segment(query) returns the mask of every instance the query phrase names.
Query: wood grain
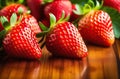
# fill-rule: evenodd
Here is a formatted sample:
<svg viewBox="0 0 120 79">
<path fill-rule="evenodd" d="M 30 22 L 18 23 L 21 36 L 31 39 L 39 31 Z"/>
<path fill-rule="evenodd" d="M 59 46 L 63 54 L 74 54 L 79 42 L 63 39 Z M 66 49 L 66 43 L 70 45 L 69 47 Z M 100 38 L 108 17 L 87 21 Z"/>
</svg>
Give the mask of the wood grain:
<svg viewBox="0 0 120 79">
<path fill-rule="evenodd" d="M 43 55 L 41 59 L 37 60 L 30 60 L 32 61 L 15 59 L 4 58 L 0 58 L 0 79 L 119 79 L 120 77 L 120 60 L 119 62 L 120 56 L 120 41 L 118 40 L 117 39 L 115 43 L 113 46 L 109 47 L 105 47 L 97 46 L 90 44 L 87 45 L 89 52 L 89 53 L 88 57 L 81 59 L 70 59 L 53 57 L 46 49 L 44 46 L 44 49 L 41 51 L 43 51 Z"/>
</svg>

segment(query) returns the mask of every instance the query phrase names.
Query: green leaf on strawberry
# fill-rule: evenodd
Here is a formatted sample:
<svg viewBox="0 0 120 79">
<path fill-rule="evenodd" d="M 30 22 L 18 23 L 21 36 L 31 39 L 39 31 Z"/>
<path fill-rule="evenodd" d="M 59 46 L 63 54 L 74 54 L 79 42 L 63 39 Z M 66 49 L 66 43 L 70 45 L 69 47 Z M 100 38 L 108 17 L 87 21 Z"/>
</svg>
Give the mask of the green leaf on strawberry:
<svg viewBox="0 0 120 79">
<path fill-rule="evenodd" d="M 39 24 L 40 28 L 44 31 L 48 30 L 48 28 L 41 22 L 39 22 Z"/>
<path fill-rule="evenodd" d="M 54 26 L 56 22 L 56 20 L 55 16 L 51 13 L 49 14 L 50 16 L 50 27 Z"/>
<path fill-rule="evenodd" d="M 10 19 L 10 25 L 13 26 L 16 24 L 17 20 L 17 15 L 14 13 L 13 13 Z"/>
<path fill-rule="evenodd" d="M 120 37 L 120 22 L 119 24 L 120 18 L 120 13 L 116 10 L 112 8 L 108 7 L 102 7 L 101 9 L 105 11 L 110 15 L 112 22 L 114 31 L 115 37 L 119 39 Z"/>
<path fill-rule="evenodd" d="M 92 10 L 98 10 L 102 7 L 103 3 L 101 0 L 101 2 L 97 0 L 88 0 L 89 1 L 84 4 L 85 5 L 80 6 L 82 5 L 78 5 L 81 7 L 79 7 L 81 12 L 83 13 L 83 15 L 91 11 Z M 76 9 L 78 7 L 77 5 Z M 82 9 L 81 10 L 81 8 L 82 8 Z"/>
</svg>

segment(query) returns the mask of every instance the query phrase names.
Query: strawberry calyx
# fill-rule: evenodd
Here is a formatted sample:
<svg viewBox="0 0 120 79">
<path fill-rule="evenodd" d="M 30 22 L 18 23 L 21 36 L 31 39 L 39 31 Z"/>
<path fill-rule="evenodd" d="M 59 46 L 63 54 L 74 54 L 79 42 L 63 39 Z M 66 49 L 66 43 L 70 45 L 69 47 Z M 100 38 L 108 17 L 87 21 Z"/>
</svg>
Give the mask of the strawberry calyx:
<svg viewBox="0 0 120 79">
<path fill-rule="evenodd" d="M 76 10 L 73 10 L 74 13 L 78 15 L 84 15 L 92 10 L 97 10 L 101 8 L 103 4 L 103 0 L 101 0 L 101 2 L 97 0 L 93 1 L 94 0 L 88 0 L 88 2 L 87 3 L 83 5 L 79 4 L 75 4 Z"/>
<path fill-rule="evenodd" d="M 57 24 L 64 22 L 69 20 L 70 15 L 68 15 L 65 19 L 65 12 L 63 10 L 61 18 L 57 21 L 56 22 L 56 17 L 53 15 L 55 14 L 49 13 L 50 19 L 50 27 L 48 29 L 47 26 L 46 26 L 41 22 L 39 22 L 40 27 L 43 31 L 42 32 L 37 34 L 36 37 L 38 37 L 38 38 L 43 36 L 51 32 Z"/>
<path fill-rule="evenodd" d="M 17 21 L 17 14 L 15 13 L 14 12 L 10 18 L 10 23 L 8 20 L 5 16 L 1 16 L 0 19 L 0 21 L 4 29 L 1 31 L 0 32 L 0 47 L 2 47 L 2 41 L 5 36 L 7 33 L 7 31 L 8 33 L 10 29 L 11 31 L 11 27 L 12 28 L 18 23 L 19 23 L 22 17 L 20 17 Z"/>
</svg>

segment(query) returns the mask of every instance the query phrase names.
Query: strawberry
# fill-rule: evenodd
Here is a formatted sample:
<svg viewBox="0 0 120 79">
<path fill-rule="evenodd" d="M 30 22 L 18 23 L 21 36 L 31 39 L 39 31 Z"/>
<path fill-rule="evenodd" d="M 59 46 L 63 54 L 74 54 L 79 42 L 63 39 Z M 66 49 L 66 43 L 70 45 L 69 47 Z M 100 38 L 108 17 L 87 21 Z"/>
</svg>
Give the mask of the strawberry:
<svg viewBox="0 0 120 79">
<path fill-rule="evenodd" d="M 79 31 L 84 39 L 87 41 L 97 45 L 106 46 L 110 46 L 114 43 L 114 39 L 115 40 L 113 31 L 112 22 L 110 16 L 105 12 L 101 10 L 94 10 L 92 11 L 91 11 L 87 14 L 81 19 L 80 19 L 78 23 L 78 27 Z"/>
<path fill-rule="evenodd" d="M 50 14 L 50 27 L 47 31 L 43 31 L 43 33 L 41 33 L 38 35 L 36 36 L 40 36 L 39 35 L 47 32 L 46 38 L 45 41 L 46 47 L 48 50 L 49 51 L 55 56 L 58 56 L 72 58 L 81 58 L 86 57 L 88 53 L 87 52 L 87 48 L 78 30 L 72 23 L 65 21 L 63 20 L 65 20 L 63 16 L 62 19 L 58 20 L 56 24 L 55 21 L 55 16 L 52 14 Z"/>
<path fill-rule="evenodd" d="M 4 20 L 4 17 L 1 17 L 1 22 L 3 25 L 5 30 L 4 30 L 1 32 L 0 33 L 1 36 L 1 33 L 5 35 L 2 35 L 3 39 L 2 43 L 3 41 L 3 44 L 2 45 L 4 49 L 8 55 L 8 56 L 17 58 L 32 59 L 37 59 L 41 57 L 41 50 L 37 41 L 36 35 L 33 30 L 32 30 L 30 25 L 27 23 L 22 22 L 21 18 L 18 22 L 16 22 L 17 18 L 17 15 L 13 14 L 11 17 L 10 23 L 7 22 L 6 21 L 8 20 Z M 7 23 L 7 27 L 6 24 L 6 22 Z M 5 21 L 5 25 L 4 23 Z M 9 26 L 11 27 L 8 27 Z"/>
<path fill-rule="evenodd" d="M 4 16 L 8 18 L 9 21 L 11 16 L 14 12 L 15 13 L 18 15 L 20 12 L 20 11 L 24 13 L 28 12 L 27 11 L 27 9 L 24 5 L 20 4 L 12 3 L 14 4 L 11 4 L 7 6 L 2 9 L 1 8 L 0 15 L 0 16 Z"/>
<path fill-rule="evenodd" d="M 44 11 L 45 16 L 48 18 L 49 18 L 49 13 L 50 13 L 54 14 L 57 20 L 59 20 L 61 17 L 63 10 L 65 13 L 65 17 L 69 16 L 71 14 L 72 10 L 72 5 L 70 1 L 68 0 L 55 0 L 55 1 L 45 6 Z"/>
<path fill-rule="evenodd" d="M 31 14 L 39 21 L 41 17 L 42 13 L 41 9 L 42 11 L 42 4 L 43 0 L 27 0 L 27 4 L 31 11 Z"/>
<path fill-rule="evenodd" d="M 77 29 L 74 25 L 68 22 L 62 22 L 64 23 L 57 24 L 54 29 L 51 33 L 47 35 L 46 40 L 46 46 L 49 51 L 52 52 L 53 55 L 60 56 L 75 58 L 79 58 L 83 57 L 87 55 L 87 49 L 84 43 L 80 34 Z"/>
<path fill-rule="evenodd" d="M 108 6 L 113 8 L 119 11 L 120 13 L 120 0 L 104 0 L 104 6 Z"/>
</svg>

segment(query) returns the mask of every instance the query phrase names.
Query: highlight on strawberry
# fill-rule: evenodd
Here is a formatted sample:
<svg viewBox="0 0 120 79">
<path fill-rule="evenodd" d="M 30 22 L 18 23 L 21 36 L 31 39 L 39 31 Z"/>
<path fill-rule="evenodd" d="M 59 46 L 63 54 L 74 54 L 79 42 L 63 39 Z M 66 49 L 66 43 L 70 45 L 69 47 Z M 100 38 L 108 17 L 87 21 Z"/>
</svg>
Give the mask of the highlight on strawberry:
<svg viewBox="0 0 120 79">
<path fill-rule="evenodd" d="M 65 14 L 63 10 L 62 17 L 57 21 L 55 16 L 51 13 L 49 14 L 50 16 L 50 28 L 47 28 L 43 25 L 45 24 L 40 23 L 41 28 L 44 30 L 44 31 L 36 35 L 38 36 L 36 37 L 45 36 L 45 42 L 46 48 L 49 49 L 47 50 L 51 52 L 53 56 L 57 56 L 71 58 L 82 58 L 87 56 L 88 54 L 87 48 L 77 28 L 71 23 L 66 21 L 67 19 L 68 21 L 68 18 L 64 18 L 65 16 Z"/>
</svg>

